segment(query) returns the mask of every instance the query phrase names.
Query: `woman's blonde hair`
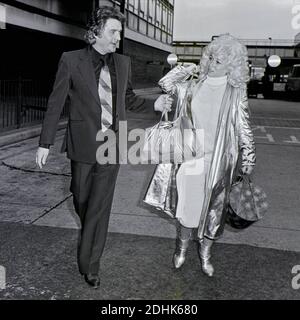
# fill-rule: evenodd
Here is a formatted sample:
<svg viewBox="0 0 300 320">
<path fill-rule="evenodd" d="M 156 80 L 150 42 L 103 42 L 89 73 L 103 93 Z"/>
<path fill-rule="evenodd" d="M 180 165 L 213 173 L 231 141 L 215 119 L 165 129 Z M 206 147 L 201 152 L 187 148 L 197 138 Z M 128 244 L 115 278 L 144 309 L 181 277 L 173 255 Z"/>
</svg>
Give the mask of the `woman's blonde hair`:
<svg viewBox="0 0 300 320">
<path fill-rule="evenodd" d="M 212 40 L 210 44 L 205 47 L 199 65 L 200 69 L 200 73 L 199 78 L 200 80 L 206 77 L 208 72 L 211 56 L 217 56 L 221 61 L 227 65 L 228 69 L 228 81 L 232 86 L 237 87 L 246 87 L 246 83 L 250 80 L 249 74 L 248 57 L 247 50 L 246 46 L 241 43 L 235 38 L 229 34 L 223 34 Z"/>
</svg>

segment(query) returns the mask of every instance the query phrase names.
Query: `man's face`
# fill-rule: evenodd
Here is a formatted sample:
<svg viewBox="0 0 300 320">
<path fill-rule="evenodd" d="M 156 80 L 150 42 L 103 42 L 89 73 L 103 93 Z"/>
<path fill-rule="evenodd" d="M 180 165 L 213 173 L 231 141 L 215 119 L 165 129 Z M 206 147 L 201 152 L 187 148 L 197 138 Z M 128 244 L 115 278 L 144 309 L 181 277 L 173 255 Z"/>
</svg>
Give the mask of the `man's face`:
<svg viewBox="0 0 300 320">
<path fill-rule="evenodd" d="M 121 22 L 115 19 L 107 19 L 106 23 L 100 33 L 96 38 L 96 44 L 100 47 L 103 54 L 114 52 L 115 52 L 119 44 L 121 37 L 120 35 L 122 30 L 122 26 Z"/>
</svg>

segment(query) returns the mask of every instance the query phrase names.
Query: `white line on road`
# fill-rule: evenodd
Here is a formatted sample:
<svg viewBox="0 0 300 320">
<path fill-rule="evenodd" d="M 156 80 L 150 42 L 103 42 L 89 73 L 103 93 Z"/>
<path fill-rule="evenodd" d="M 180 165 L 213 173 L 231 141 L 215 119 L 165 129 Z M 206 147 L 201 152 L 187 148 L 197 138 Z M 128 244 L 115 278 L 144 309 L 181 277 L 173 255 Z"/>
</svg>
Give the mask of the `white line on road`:
<svg viewBox="0 0 300 320">
<path fill-rule="evenodd" d="M 292 129 L 300 130 L 300 127 L 286 127 L 276 126 L 272 126 L 264 125 L 266 126 L 261 126 L 265 128 L 278 129 L 289 129 L 287 130 Z"/>
<path fill-rule="evenodd" d="M 284 140 L 283 142 L 289 143 L 293 143 L 300 144 L 300 141 L 294 136 L 290 136 L 291 140 Z"/>
<path fill-rule="evenodd" d="M 252 126 L 252 130 L 255 131 L 255 130 L 259 130 L 264 133 L 266 133 L 266 131 L 265 126 Z"/>
<path fill-rule="evenodd" d="M 300 119 L 298 118 L 287 118 L 271 117 L 251 117 L 251 120 L 260 119 L 269 120 L 273 120 L 288 121 L 300 121 Z"/>
<path fill-rule="evenodd" d="M 274 143 L 275 141 L 272 135 L 270 134 L 266 134 L 266 136 L 256 136 L 255 134 L 255 139 L 258 138 L 262 139 L 266 139 L 270 142 Z"/>
</svg>

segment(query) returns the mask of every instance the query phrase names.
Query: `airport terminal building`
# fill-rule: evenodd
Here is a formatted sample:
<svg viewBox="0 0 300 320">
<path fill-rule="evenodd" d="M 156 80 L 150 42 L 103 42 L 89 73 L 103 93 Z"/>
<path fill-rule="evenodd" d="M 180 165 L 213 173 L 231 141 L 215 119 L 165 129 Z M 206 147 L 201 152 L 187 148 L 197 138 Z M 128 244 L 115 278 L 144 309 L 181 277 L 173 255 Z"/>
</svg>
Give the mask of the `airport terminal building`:
<svg viewBox="0 0 300 320">
<path fill-rule="evenodd" d="M 162 76 L 169 68 L 166 58 L 172 52 L 174 7 L 174 0 L 86 0 L 82 1 L 56 0 L 2 0 L 0 4 L 1 55 L 0 64 L 0 131 L 4 131 L 41 122 L 44 112 L 48 96 L 51 91 L 60 57 L 63 52 L 82 48 L 86 45 L 83 39 L 86 29 L 88 18 L 92 10 L 102 5 L 118 6 L 127 19 L 124 29 L 124 36 L 119 48 L 119 52 L 131 57 L 132 63 L 132 79 L 134 88 L 153 87 Z"/>
<path fill-rule="evenodd" d="M 2 37 L 0 70 L 2 79 L 14 79 L 19 76 L 30 79 L 45 79 L 52 78 L 57 66 L 58 60 L 62 52 L 81 48 L 85 45 L 83 38 L 89 14 L 94 8 L 100 5 L 107 5 L 118 6 L 123 12 L 127 19 L 122 47 L 123 53 L 132 57 L 133 81 L 135 85 L 143 86 L 157 81 L 161 76 L 165 67 L 168 67 L 166 60 L 167 55 L 172 51 L 174 0 L 121 0 L 117 1 L 111 0 L 88 0 L 75 2 L 66 0 L 22 0 L 18 1 L 6 0 L 0 2 L 0 30 Z"/>
</svg>

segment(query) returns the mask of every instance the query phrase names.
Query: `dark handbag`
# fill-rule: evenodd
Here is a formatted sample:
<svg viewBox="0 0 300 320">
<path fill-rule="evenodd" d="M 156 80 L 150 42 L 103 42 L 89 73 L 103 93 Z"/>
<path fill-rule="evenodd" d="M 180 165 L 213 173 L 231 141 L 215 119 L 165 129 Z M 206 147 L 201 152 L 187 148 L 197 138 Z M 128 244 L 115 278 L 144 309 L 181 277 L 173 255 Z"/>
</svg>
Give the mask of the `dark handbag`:
<svg viewBox="0 0 300 320">
<path fill-rule="evenodd" d="M 229 196 L 229 201 L 227 211 L 226 223 L 227 223 L 232 227 L 238 229 L 244 229 L 248 227 L 255 222 L 259 220 L 266 214 L 268 207 L 267 198 L 266 194 L 261 187 L 255 186 L 248 175 L 244 175 L 242 176 L 238 176 L 234 183 L 232 184 Z"/>
<path fill-rule="evenodd" d="M 191 101 L 190 87 L 192 83 L 193 77 L 188 83 L 185 95 L 183 101 L 180 105 L 177 103 L 174 121 L 163 121 L 164 113 L 162 115 L 158 124 L 146 129 L 145 134 L 144 143 L 141 154 L 141 159 L 142 163 L 163 164 L 171 163 L 175 164 L 179 164 L 185 161 L 201 157 L 204 153 L 201 132 L 195 129 L 190 109 Z"/>
</svg>

